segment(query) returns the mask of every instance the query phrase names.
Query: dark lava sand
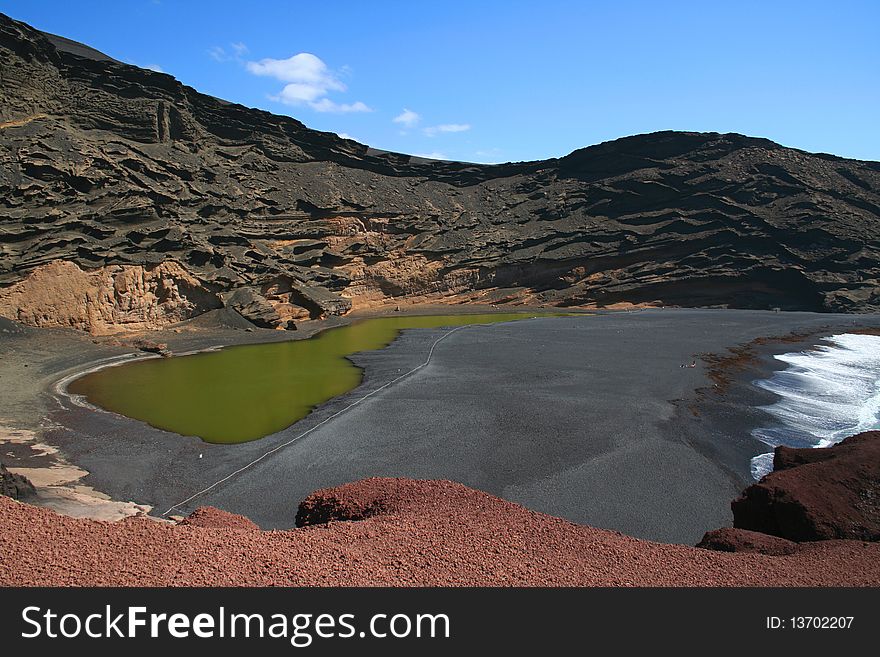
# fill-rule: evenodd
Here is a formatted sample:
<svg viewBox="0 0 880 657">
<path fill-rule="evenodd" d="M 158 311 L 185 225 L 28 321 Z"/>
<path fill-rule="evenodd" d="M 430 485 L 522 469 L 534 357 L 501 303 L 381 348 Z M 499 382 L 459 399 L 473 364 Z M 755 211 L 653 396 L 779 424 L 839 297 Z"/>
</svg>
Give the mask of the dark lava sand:
<svg viewBox="0 0 880 657">
<path fill-rule="evenodd" d="M 748 382 L 756 370 L 741 372 L 725 395 L 715 395 L 700 354 L 721 352 L 759 337 L 786 335 L 794 331 L 834 333 L 855 327 L 880 325 L 878 316 L 670 309 L 570 318 L 539 319 L 459 330 L 438 345 L 429 366 L 379 393 L 172 513 L 186 514 L 198 506 L 211 505 L 249 517 L 265 528 L 292 527 L 297 504 L 313 490 L 376 475 L 455 480 L 548 514 L 657 541 L 696 543 L 706 530 L 731 524 L 730 503 L 749 482 L 749 459 L 765 448 L 749 436 L 750 422 L 762 420 L 747 404 L 768 400 L 750 394 Z M 267 438 L 243 445 L 213 445 L 163 432 L 124 418 L 69 406 L 51 416 L 65 427 L 48 433 L 47 439 L 92 473 L 85 482 L 115 497 L 154 505 L 158 514 L 293 438 L 422 361 L 442 330 L 406 331 L 391 347 L 352 358 L 367 370 L 361 387 L 325 405 L 296 425 Z M 789 351 L 797 345 L 776 345 L 775 352 Z M 696 359 L 696 369 L 679 367 Z"/>
</svg>

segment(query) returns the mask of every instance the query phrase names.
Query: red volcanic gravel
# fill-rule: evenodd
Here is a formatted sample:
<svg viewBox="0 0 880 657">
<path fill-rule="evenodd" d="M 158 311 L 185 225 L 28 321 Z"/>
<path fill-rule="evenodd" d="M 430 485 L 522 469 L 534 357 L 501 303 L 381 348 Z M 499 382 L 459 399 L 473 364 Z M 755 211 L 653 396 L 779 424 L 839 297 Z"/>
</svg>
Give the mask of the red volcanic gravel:
<svg viewBox="0 0 880 657">
<path fill-rule="evenodd" d="M 313 494 L 308 505 L 317 508 L 321 499 L 348 510 L 371 509 L 372 515 L 361 521 L 338 521 L 285 531 L 243 531 L 239 519 L 229 526 L 199 526 L 199 522 L 172 525 L 141 517 L 113 523 L 70 518 L 6 498 L 0 498 L 0 585 L 227 585 L 507 585 L 588 586 L 673 585 L 677 586 L 762 585 L 880 585 L 880 545 L 855 541 L 829 541 L 799 545 L 793 555 L 781 556 L 717 552 L 684 546 L 653 543 L 547 516 L 452 482 L 393 479 L 370 479 Z M 194 516 L 228 523 L 230 514 L 204 509 Z"/>
<path fill-rule="evenodd" d="M 796 553 L 799 544 L 783 538 L 743 529 L 726 527 L 707 532 L 696 547 L 727 552 L 748 552 L 772 555 L 784 555 Z"/>
<path fill-rule="evenodd" d="M 230 513 L 210 506 L 208 507 L 200 507 L 187 517 L 182 520 L 179 524 L 185 526 L 221 529 L 235 529 L 249 531 L 259 531 L 258 525 L 246 517 L 236 514 Z"/>
</svg>

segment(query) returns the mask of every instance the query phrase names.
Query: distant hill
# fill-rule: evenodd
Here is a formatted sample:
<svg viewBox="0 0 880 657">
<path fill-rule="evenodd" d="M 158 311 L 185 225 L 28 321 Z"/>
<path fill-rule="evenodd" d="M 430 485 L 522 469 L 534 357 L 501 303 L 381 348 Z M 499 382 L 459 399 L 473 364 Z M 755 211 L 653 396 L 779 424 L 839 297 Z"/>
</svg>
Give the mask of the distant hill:
<svg viewBox="0 0 880 657">
<path fill-rule="evenodd" d="M 280 326 L 303 316 L 347 312 L 349 308 L 406 300 L 600 306 L 625 303 L 860 312 L 880 310 L 880 164 L 809 153 L 739 134 L 660 132 L 615 140 L 545 161 L 492 165 L 433 161 L 379 151 L 332 134 L 308 129 L 300 121 L 208 97 L 164 74 L 122 64 L 82 44 L 42 33 L 0 14 L 0 287 L 0 314 L 36 325 L 69 325 L 89 329 L 95 311 L 105 326 L 156 326 L 226 304 L 264 326 Z M 69 261 L 78 267 L 45 270 L 54 261 Z M 63 295 L 83 311 L 59 306 Z"/>
</svg>

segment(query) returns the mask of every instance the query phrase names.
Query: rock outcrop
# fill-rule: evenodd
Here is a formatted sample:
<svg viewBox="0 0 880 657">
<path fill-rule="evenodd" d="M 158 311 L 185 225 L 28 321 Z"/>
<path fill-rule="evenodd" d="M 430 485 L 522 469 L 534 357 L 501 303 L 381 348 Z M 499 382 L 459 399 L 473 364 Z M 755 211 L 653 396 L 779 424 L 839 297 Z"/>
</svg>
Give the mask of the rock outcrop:
<svg viewBox="0 0 880 657">
<path fill-rule="evenodd" d="M 179 264 L 170 260 L 151 266 L 129 265 L 108 265 L 97 269 L 83 271 L 75 262 L 56 260 L 35 268 L 22 280 L 0 291 L 0 314 L 30 326 L 75 328 L 97 335 L 111 333 L 124 329 L 140 330 L 155 329 L 190 318 L 222 305 L 217 295 Z"/>
<path fill-rule="evenodd" d="M 852 436 L 829 448 L 799 449 L 777 447 L 774 459 L 774 471 L 744 491 L 743 495 L 732 503 L 735 527 L 780 537 L 794 541 L 816 541 L 834 539 L 851 539 L 865 541 L 880 541 L 880 432 L 874 431 Z"/>
<path fill-rule="evenodd" d="M 490 165 L 434 161 L 383 151 L 308 128 L 296 120 L 225 102 L 199 93 L 166 75 L 123 64 L 78 43 L 46 35 L 0 14 L 0 271 L 0 286 L 15 285 L 55 260 L 73 263 L 87 273 L 118 267 L 151 269 L 174 261 L 205 289 L 226 299 L 239 288 L 249 288 L 257 318 L 281 328 L 300 317 L 345 313 L 352 307 L 414 300 L 606 306 L 620 302 L 846 311 L 880 310 L 880 241 L 875 230 L 880 216 L 880 164 L 807 153 L 738 134 L 663 132 L 624 138 L 545 161 Z M 0 313 L 43 325 L 87 326 L 82 314 L 32 301 L 45 295 L 32 287 Z M 100 326 L 126 326 L 128 312 L 96 310 Z"/>
<path fill-rule="evenodd" d="M 235 290 L 227 297 L 226 305 L 237 312 L 243 317 L 258 327 L 271 328 L 277 327 L 280 323 L 280 316 L 273 305 L 264 297 L 250 287 L 242 287 Z"/>
<path fill-rule="evenodd" d="M 10 497 L 17 500 L 25 500 L 35 495 L 36 491 L 32 483 L 25 477 L 8 471 L 4 464 L 0 461 L 0 496 Z"/>
<path fill-rule="evenodd" d="M 758 532 L 741 529 L 725 527 L 707 532 L 696 547 L 715 551 L 756 553 L 777 556 L 781 556 L 796 553 L 799 544 L 786 539 Z"/>
</svg>

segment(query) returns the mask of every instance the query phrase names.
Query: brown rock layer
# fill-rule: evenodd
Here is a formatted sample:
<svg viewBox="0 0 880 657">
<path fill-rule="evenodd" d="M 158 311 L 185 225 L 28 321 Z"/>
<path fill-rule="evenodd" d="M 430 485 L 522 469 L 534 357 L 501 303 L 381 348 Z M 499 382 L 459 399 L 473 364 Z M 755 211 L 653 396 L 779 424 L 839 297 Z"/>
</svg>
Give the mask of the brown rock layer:
<svg viewBox="0 0 880 657">
<path fill-rule="evenodd" d="M 218 297 L 177 262 L 167 261 L 155 266 L 113 265 L 85 271 L 73 262 L 56 260 L 33 270 L 21 281 L 0 291 L 0 314 L 30 326 L 75 328 L 98 335 L 124 330 L 155 329 L 190 318 L 222 305 Z"/>
<path fill-rule="evenodd" d="M 810 449 L 776 448 L 774 460 L 774 471 L 744 491 L 743 495 L 732 503 L 735 527 L 765 533 L 795 541 L 814 541 L 834 539 L 852 539 L 866 541 L 880 541 L 880 432 L 874 431 L 850 437 L 833 447 Z"/>
</svg>

